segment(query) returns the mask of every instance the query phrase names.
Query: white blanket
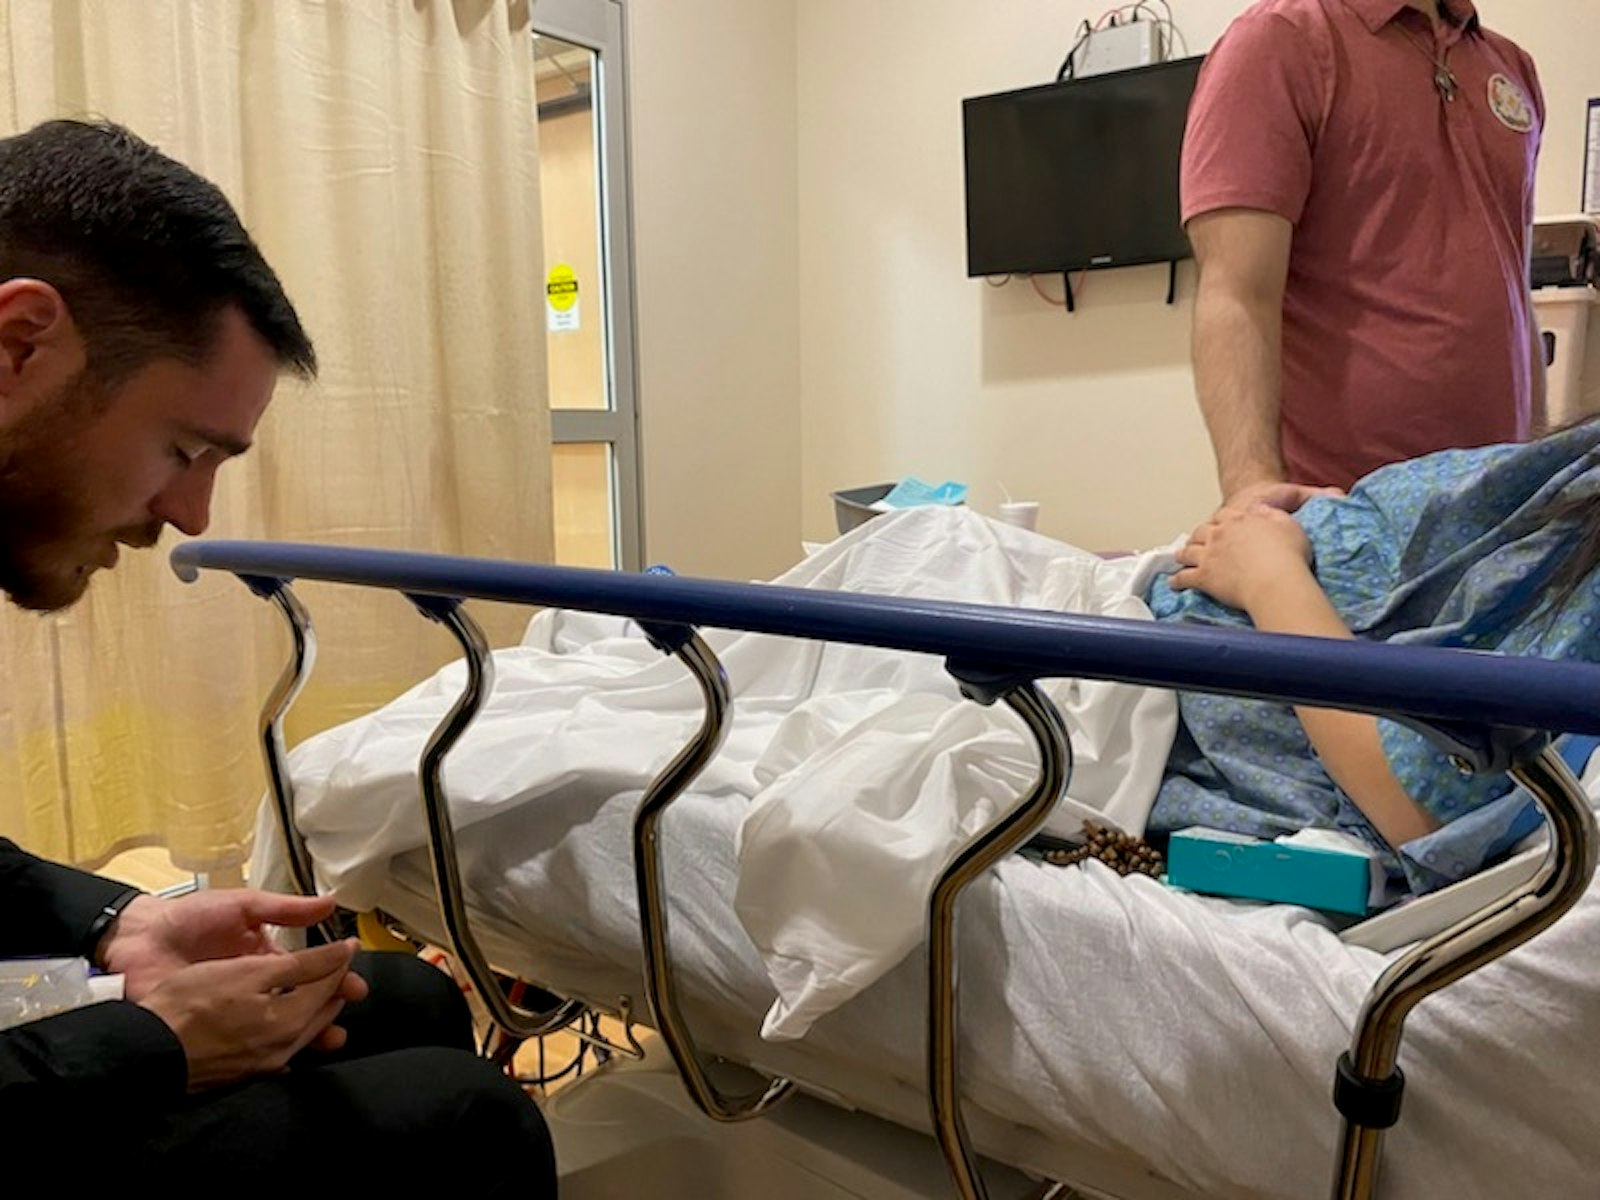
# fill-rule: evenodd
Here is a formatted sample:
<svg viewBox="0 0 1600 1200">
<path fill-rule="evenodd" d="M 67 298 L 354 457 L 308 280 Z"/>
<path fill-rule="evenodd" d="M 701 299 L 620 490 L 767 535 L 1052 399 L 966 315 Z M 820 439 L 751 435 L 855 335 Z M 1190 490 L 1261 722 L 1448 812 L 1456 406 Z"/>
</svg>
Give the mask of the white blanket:
<svg viewBox="0 0 1600 1200">
<path fill-rule="evenodd" d="M 933 879 L 952 854 L 1028 787 L 1038 755 L 1010 710 L 965 703 L 938 658 L 721 631 L 708 636 L 734 684 L 734 722 L 726 745 L 693 788 L 700 795 L 734 794 L 750 802 L 739 840 L 737 911 L 779 994 L 762 1032 L 772 1038 L 793 1037 L 881 977 L 921 941 L 926 900 Z M 694 732 L 702 716 L 698 689 L 678 662 L 664 658 L 617 620 L 548 611 L 532 621 L 524 646 L 496 652 L 496 683 L 483 711 L 447 763 L 445 778 L 459 829 L 582 782 L 586 790 L 614 794 L 641 789 Z M 1171 562 L 1165 551 L 1111 561 L 959 509 L 925 508 L 877 518 L 777 579 L 784 585 L 1148 618 L 1140 595 L 1152 572 Z M 376 905 L 392 859 L 426 843 L 416 796 L 416 766 L 427 738 L 459 692 L 464 668 L 458 662 L 376 713 L 309 740 L 291 758 L 303 831 L 314 845 L 321 885 L 355 908 Z M 1054 681 L 1045 688 L 1064 715 L 1075 753 L 1073 777 L 1050 829 L 1070 835 L 1089 814 L 1141 833 L 1175 732 L 1176 706 L 1169 693 L 1101 682 Z"/>
</svg>

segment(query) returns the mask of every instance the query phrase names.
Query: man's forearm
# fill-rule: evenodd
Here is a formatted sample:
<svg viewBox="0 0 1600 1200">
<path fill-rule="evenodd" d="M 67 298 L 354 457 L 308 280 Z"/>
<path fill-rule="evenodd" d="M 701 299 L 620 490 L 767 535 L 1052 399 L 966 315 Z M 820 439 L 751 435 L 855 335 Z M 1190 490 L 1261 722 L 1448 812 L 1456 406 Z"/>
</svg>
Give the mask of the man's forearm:
<svg viewBox="0 0 1600 1200">
<path fill-rule="evenodd" d="M 1209 283 L 1202 273 L 1194 323 L 1193 358 L 1197 395 L 1217 460 L 1219 482 L 1224 499 L 1252 484 L 1282 480 L 1285 476 L 1280 447 L 1279 408 L 1281 389 L 1281 302 L 1238 295 L 1222 283 Z"/>
</svg>

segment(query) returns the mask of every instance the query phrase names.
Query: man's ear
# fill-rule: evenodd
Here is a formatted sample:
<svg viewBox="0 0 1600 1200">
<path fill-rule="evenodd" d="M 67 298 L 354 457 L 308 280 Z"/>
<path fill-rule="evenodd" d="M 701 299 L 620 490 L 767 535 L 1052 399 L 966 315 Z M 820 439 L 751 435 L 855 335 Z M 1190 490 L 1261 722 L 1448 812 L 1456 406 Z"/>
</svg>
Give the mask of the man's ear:
<svg viewBox="0 0 1600 1200">
<path fill-rule="evenodd" d="M 0 283 L 0 422 L 10 421 L 78 375 L 86 364 L 86 355 L 81 336 L 62 295 L 51 284 L 32 278 L 13 278 Z"/>
</svg>

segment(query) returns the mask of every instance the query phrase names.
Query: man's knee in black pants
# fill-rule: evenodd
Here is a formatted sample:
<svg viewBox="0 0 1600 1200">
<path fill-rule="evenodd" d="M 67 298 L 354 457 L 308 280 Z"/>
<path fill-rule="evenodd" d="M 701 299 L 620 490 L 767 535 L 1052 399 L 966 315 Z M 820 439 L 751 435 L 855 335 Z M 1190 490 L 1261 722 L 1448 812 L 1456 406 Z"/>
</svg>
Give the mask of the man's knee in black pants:
<svg viewBox="0 0 1600 1200">
<path fill-rule="evenodd" d="M 406 1149 L 447 1154 L 459 1182 L 468 1178 L 489 1196 L 516 1195 L 524 1200 L 546 1200 L 555 1195 L 555 1165 L 550 1136 L 540 1112 L 523 1090 L 495 1067 L 473 1055 L 472 1017 L 458 984 L 450 975 L 411 955 L 392 952 L 362 952 L 352 966 L 369 984 L 369 997 L 344 1009 L 338 1022 L 349 1034 L 345 1046 L 332 1057 L 309 1052 L 296 1061 L 296 1069 L 341 1064 L 324 1080 L 349 1099 L 348 1116 L 364 1127 L 362 1141 L 391 1142 L 391 1153 L 404 1156 Z"/>
<path fill-rule="evenodd" d="M 358 1185 L 368 1194 L 409 1195 L 420 1185 L 448 1181 L 456 1194 L 523 1200 L 551 1200 L 557 1189 L 552 1143 L 540 1112 L 524 1091 L 490 1064 L 464 1051 L 422 1046 L 295 1070 L 192 1097 L 171 1112 L 137 1115 L 115 1134 L 128 1142 L 117 1155 L 130 1166 L 163 1177 L 228 1178 L 230 1193 L 247 1200 L 282 1197 L 287 1171 L 315 1162 L 319 1182 L 333 1194 Z"/>
<path fill-rule="evenodd" d="M 352 1096 L 351 1108 L 369 1122 L 363 1136 L 366 1142 L 390 1140 L 390 1152 L 398 1156 L 420 1153 L 451 1165 L 456 1183 L 468 1183 L 492 1197 L 516 1195 L 521 1200 L 548 1200 L 555 1195 L 555 1160 L 550 1136 L 540 1111 L 522 1088 L 484 1060 L 460 1051 L 429 1047 L 389 1053 L 338 1068 L 340 1088 Z"/>
<path fill-rule="evenodd" d="M 351 968 L 369 984 L 368 998 L 346 1006 L 336 1022 L 349 1034 L 345 1046 L 334 1056 L 317 1058 L 314 1051 L 297 1060 L 296 1066 L 345 1060 L 416 1047 L 435 1046 L 471 1051 L 474 1046 L 472 1016 L 456 981 L 443 971 L 411 955 L 398 952 L 363 952 L 358 954 Z"/>
</svg>

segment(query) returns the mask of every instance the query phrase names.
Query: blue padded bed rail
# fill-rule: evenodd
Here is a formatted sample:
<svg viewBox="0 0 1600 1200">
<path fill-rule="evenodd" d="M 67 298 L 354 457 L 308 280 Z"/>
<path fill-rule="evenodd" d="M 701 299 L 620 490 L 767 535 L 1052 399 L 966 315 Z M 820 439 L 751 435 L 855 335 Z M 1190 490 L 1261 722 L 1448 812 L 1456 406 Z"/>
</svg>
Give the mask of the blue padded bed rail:
<svg viewBox="0 0 1600 1200">
<path fill-rule="evenodd" d="M 314 580 L 393 589 L 407 594 L 575 608 L 665 625 L 704 626 L 875 646 L 944 656 L 959 664 L 1014 671 L 1017 676 L 1102 678 L 1157 686 L 1418 717 L 1444 722 L 1600 735 L 1600 666 L 1461 650 L 1398 646 L 938 601 L 872 596 L 678 577 L 511 563 L 486 559 L 287 543 L 217 541 L 183 543 L 170 554 L 175 572 L 188 581 L 205 568 L 263 580 Z"/>
<path fill-rule="evenodd" d="M 728 1122 L 760 1115 L 790 1092 L 789 1080 L 760 1078 L 754 1092 L 730 1097 L 710 1080 L 677 1001 L 657 822 L 716 752 L 727 728 L 733 695 L 724 670 L 696 630 L 707 627 L 863 645 L 941 656 L 967 696 L 982 703 L 1006 702 L 1025 723 L 1040 752 L 1041 771 L 1031 791 L 957 853 L 935 884 L 928 905 L 928 1078 L 932 1123 L 959 1200 L 986 1200 L 986 1187 L 960 1111 L 954 924 L 960 893 L 1037 829 L 1065 789 L 1071 766 L 1070 738 L 1057 710 L 1035 684 L 1041 678 L 1091 678 L 1389 715 L 1424 732 L 1464 770 L 1507 770 L 1534 797 L 1550 826 L 1549 850 L 1536 876 L 1394 960 L 1372 986 L 1335 1077 L 1334 1102 L 1345 1122 L 1333 1176 L 1334 1200 L 1367 1200 L 1375 1193 L 1382 1136 L 1399 1118 L 1404 1079 L 1396 1065 L 1405 1019 L 1418 1002 L 1537 934 L 1578 902 L 1596 869 L 1595 815 L 1577 781 L 1548 743 L 1551 733 L 1600 734 L 1600 665 L 1450 649 L 1411 647 L 1040 611 L 366 549 L 280 543 L 216 541 L 181 544 L 170 555 L 177 575 L 192 582 L 201 570 L 229 571 L 284 611 L 295 642 L 294 657 L 267 703 L 262 726 L 268 769 L 296 885 L 314 891 L 314 866 L 298 833 L 280 723 L 315 658 L 309 619 L 290 584 L 310 580 L 395 590 L 452 632 L 467 654 L 466 688 L 427 746 L 418 771 L 441 910 L 449 941 L 501 1027 L 519 1036 L 538 1036 L 570 1019 L 576 1000 L 542 1015 L 511 1010 L 470 932 L 442 776 L 443 758 L 477 713 L 492 683 L 493 661 L 481 631 L 460 608 L 469 599 L 569 608 L 633 618 L 657 647 L 675 654 L 701 685 L 707 718 L 693 740 L 657 775 L 635 811 L 634 844 L 645 988 L 654 1020 L 695 1102 L 711 1118 Z"/>
</svg>

